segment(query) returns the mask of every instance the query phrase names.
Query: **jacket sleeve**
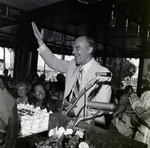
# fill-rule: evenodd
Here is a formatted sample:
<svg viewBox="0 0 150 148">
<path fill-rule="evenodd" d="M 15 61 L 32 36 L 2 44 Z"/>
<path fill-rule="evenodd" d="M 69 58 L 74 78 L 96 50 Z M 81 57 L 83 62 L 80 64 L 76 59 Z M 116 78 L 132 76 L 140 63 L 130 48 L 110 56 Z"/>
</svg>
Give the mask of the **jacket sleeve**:
<svg viewBox="0 0 150 148">
<path fill-rule="evenodd" d="M 17 109 L 17 105 L 15 104 L 12 110 L 12 113 L 10 117 L 8 122 L 8 126 L 7 128 L 5 140 L 6 146 L 8 148 L 14 148 L 16 147 L 16 143 L 18 134 L 18 120 Z"/>
<path fill-rule="evenodd" d="M 69 61 L 62 60 L 57 58 L 45 44 L 44 44 L 40 47 L 38 48 L 43 50 L 42 51 L 41 53 L 40 51 L 40 54 L 43 59 L 49 67 L 57 71 L 64 73 L 66 73 L 68 68 Z"/>
</svg>

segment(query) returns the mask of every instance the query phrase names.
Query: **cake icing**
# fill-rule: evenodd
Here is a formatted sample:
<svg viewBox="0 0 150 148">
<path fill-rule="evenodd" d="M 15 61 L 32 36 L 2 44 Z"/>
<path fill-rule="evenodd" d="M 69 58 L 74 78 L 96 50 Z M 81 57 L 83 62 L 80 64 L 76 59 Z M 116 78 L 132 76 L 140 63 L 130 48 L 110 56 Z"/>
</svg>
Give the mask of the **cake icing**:
<svg viewBox="0 0 150 148">
<path fill-rule="evenodd" d="M 52 113 L 51 111 L 49 112 L 48 113 L 46 109 L 41 110 L 40 107 L 36 107 L 36 109 L 33 105 L 27 104 L 23 104 L 19 103 L 21 104 L 17 104 L 18 114 L 20 124 L 20 128 L 19 135 L 27 135 L 31 133 L 37 133 L 38 131 L 47 130 L 48 130 L 49 114 Z"/>
</svg>

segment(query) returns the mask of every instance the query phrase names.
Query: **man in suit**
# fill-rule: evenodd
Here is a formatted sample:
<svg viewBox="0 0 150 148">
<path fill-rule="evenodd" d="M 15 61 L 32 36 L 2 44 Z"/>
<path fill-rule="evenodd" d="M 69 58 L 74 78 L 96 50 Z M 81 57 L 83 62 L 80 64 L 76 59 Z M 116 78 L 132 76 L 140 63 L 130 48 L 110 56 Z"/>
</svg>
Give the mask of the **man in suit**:
<svg viewBox="0 0 150 148">
<path fill-rule="evenodd" d="M 102 66 L 93 58 L 93 54 L 95 49 L 95 44 L 92 38 L 86 36 L 82 36 L 76 39 L 73 45 L 73 54 L 75 58 L 71 61 L 67 61 L 58 59 L 55 56 L 51 51 L 44 43 L 42 39 L 43 38 L 43 34 L 39 32 L 36 25 L 32 21 L 32 26 L 34 33 L 35 36 L 39 45 L 38 51 L 41 56 L 49 67 L 57 71 L 64 73 L 66 73 L 64 99 L 68 98 L 65 104 L 64 109 L 66 111 L 68 110 L 73 103 L 72 100 L 72 94 L 74 85 L 79 69 L 82 68 L 82 80 L 80 84 L 80 91 L 90 82 L 94 80 L 96 77 L 95 73 L 99 72 L 103 72 L 105 73 L 110 72 L 108 69 Z M 89 100 L 99 102 L 109 102 L 111 97 L 111 87 L 108 85 L 102 85 L 101 89 L 98 89 L 99 85 L 95 84 L 81 97 L 77 103 L 69 113 L 71 116 L 75 116 L 79 118 L 84 116 L 88 116 L 93 114 L 97 111 L 90 109 L 86 107 L 84 111 L 83 107 Z M 100 75 L 99 80 L 100 82 L 107 81 L 111 81 L 111 77 L 101 77 Z M 105 124 L 105 120 L 104 117 L 101 117 L 98 119 L 100 123 Z"/>
</svg>

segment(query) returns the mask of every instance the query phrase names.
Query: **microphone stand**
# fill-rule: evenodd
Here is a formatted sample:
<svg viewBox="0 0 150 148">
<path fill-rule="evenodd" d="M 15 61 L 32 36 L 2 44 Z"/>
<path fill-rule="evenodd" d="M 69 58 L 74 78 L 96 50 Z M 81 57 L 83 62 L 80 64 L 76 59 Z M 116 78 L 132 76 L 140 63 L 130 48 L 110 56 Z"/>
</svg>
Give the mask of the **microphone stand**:
<svg viewBox="0 0 150 148">
<path fill-rule="evenodd" d="M 87 120 L 91 120 L 92 119 L 92 122 L 94 126 L 95 119 L 96 117 L 99 117 L 104 115 L 104 112 L 101 112 L 102 110 L 98 110 L 94 115 L 90 115 L 91 116 L 83 117 L 79 119 L 75 122 L 75 127 L 78 123 L 82 121 L 87 121 Z M 101 113 L 100 112 L 101 112 Z"/>
<path fill-rule="evenodd" d="M 100 108 L 99 108 L 96 113 L 87 117 L 83 117 L 77 120 L 75 124 L 76 125 L 81 121 L 85 121 L 93 119 L 92 120 L 92 123 L 94 126 L 95 122 L 95 118 L 100 117 L 106 114 L 111 114 L 114 112 L 112 111 L 106 111 Z"/>
<path fill-rule="evenodd" d="M 67 115 L 70 111 L 77 103 L 82 96 L 95 84 L 99 81 L 96 77 L 94 81 L 93 79 L 93 82 L 92 82 L 88 85 L 83 88 L 75 101 L 71 106 L 66 112 L 65 115 Z M 86 95 L 85 98 L 84 102 L 85 101 L 84 103 L 86 103 Z M 85 107 L 84 106 L 84 108 L 85 108 Z"/>
<path fill-rule="evenodd" d="M 85 121 L 90 120 L 92 119 L 94 124 L 95 121 L 93 120 L 97 117 L 99 117 L 107 113 L 108 114 L 110 114 L 110 111 L 103 111 L 102 109 L 98 108 L 97 112 L 93 115 L 87 117 L 85 116 L 86 114 L 86 108 L 85 110 L 86 104 L 86 93 L 93 85 L 99 82 L 101 84 L 99 84 L 99 85 L 104 83 L 108 81 L 100 82 L 99 81 L 99 79 L 97 78 L 95 78 L 91 80 L 93 80 L 93 81 L 83 88 L 75 101 L 71 106 L 66 112 L 65 115 L 67 115 L 70 111 L 77 103 L 82 96 L 84 95 L 84 116 L 78 120 L 77 121 L 75 124 L 76 126 L 80 121 L 84 120 Z"/>
<path fill-rule="evenodd" d="M 86 91 L 88 90 L 84 91 L 84 104 L 83 113 L 83 117 L 86 117 Z"/>
</svg>

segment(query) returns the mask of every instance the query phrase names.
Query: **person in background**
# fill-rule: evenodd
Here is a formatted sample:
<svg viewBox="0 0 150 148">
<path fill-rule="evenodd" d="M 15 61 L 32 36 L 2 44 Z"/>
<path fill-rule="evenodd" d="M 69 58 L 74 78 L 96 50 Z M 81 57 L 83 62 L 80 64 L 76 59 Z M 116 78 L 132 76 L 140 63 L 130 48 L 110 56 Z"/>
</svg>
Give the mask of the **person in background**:
<svg viewBox="0 0 150 148">
<path fill-rule="evenodd" d="M 31 103 L 28 97 L 28 91 L 29 91 L 27 86 L 25 82 L 19 82 L 16 87 L 18 96 L 19 96 L 16 101 L 18 103 L 16 104 L 24 103 L 22 104 L 27 104 L 27 103 L 31 104 Z"/>
<path fill-rule="evenodd" d="M 3 75 L 0 75 L 0 87 L 1 89 L 6 91 L 4 79 Z"/>
<path fill-rule="evenodd" d="M 127 137 L 132 138 L 134 135 L 136 131 L 136 128 L 133 127 L 130 122 L 131 118 L 135 113 L 133 110 L 132 105 L 131 107 L 130 101 L 129 99 L 131 95 L 134 91 L 133 92 L 133 87 L 130 85 L 129 85 L 124 88 L 123 95 L 121 95 L 119 102 L 117 105 L 116 110 L 113 114 L 113 117 L 112 122 L 116 127 L 121 134 Z"/>
<path fill-rule="evenodd" d="M 40 79 L 38 78 L 40 78 L 38 74 L 39 73 L 37 73 L 33 75 L 32 80 L 32 84 L 40 82 Z"/>
<path fill-rule="evenodd" d="M 39 45 L 38 51 L 48 66 L 53 69 L 57 71 L 62 73 L 66 73 L 65 86 L 64 96 L 63 107 L 64 112 L 68 111 L 72 105 L 75 101 L 82 89 L 90 83 L 96 80 L 96 73 L 99 72 L 110 73 L 110 71 L 105 67 L 101 65 L 95 60 L 93 56 L 95 51 L 95 43 L 91 37 L 85 36 L 78 37 L 75 41 L 73 45 L 73 52 L 72 52 L 75 58 L 73 60 L 69 61 L 62 60 L 57 58 L 45 44 L 44 45 L 43 39 L 43 35 L 38 29 L 35 23 L 33 22 L 32 21 L 32 26 L 35 37 Z M 96 113 L 96 110 L 90 109 L 86 107 L 85 106 L 85 102 L 91 101 L 102 102 L 110 102 L 111 94 L 111 86 L 107 84 L 99 86 L 100 85 L 94 84 L 86 93 L 86 97 L 85 99 L 83 95 L 76 104 L 70 111 L 67 115 L 72 116 L 70 117 L 75 117 L 78 119 L 84 117 L 91 116 Z M 104 77 L 100 75 L 99 80 L 99 81 L 103 83 L 106 81 L 110 82 L 111 80 L 111 76 L 109 77 Z M 95 119 L 100 124 L 105 125 L 105 120 L 104 116 L 102 116 Z M 75 82 L 79 81 L 77 77 L 79 73 L 82 73 L 82 80 L 80 76 L 80 80 L 78 88 Z M 79 91 L 75 95 L 75 90 Z"/>
<path fill-rule="evenodd" d="M 63 91 L 62 87 L 59 86 L 62 85 L 57 82 L 51 82 L 50 89 L 49 87 L 50 100 L 49 98 L 50 104 L 55 104 L 53 105 L 57 107 L 57 112 L 61 113 L 62 106 L 63 98 L 64 91 Z"/>
<path fill-rule="evenodd" d="M 11 95 L 0 88 L 0 147 L 5 148 L 16 148 L 16 144 L 18 133 L 18 121 L 17 108 L 15 100 Z"/>
<path fill-rule="evenodd" d="M 29 73 L 27 78 L 26 80 L 26 84 L 28 87 L 30 92 L 30 90 L 32 85 L 33 77 L 32 73 Z"/>
<path fill-rule="evenodd" d="M 119 102 L 119 104 L 125 106 L 125 114 L 131 117 L 134 113 L 133 109 L 130 103 L 129 99 L 131 95 L 134 91 L 132 86 L 131 85 L 127 85 L 124 89 L 123 91 L 123 95 L 121 95 Z"/>
<path fill-rule="evenodd" d="M 125 136 L 129 138 L 133 138 L 137 128 L 134 126 L 132 126 L 131 122 L 130 122 L 133 115 L 132 116 L 128 116 L 126 113 L 126 105 L 122 104 L 117 104 L 116 107 L 116 109 L 114 113 L 113 114 L 112 120 L 111 121 L 115 127 L 116 127 L 119 132 L 120 133 Z"/>
<path fill-rule="evenodd" d="M 65 77 L 62 73 L 58 73 L 56 77 L 58 85 L 60 91 L 64 91 L 65 89 Z"/>
<path fill-rule="evenodd" d="M 39 81 L 45 85 L 46 85 L 46 79 L 45 81 L 46 77 L 44 73 L 40 75 L 39 80 Z"/>
<path fill-rule="evenodd" d="M 9 86 L 10 88 L 12 78 L 8 75 L 9 71 L 8 69 L 4 69 L 3 71 L 4 81 L 6 89 L 9 91 Z"/>
</svg>

